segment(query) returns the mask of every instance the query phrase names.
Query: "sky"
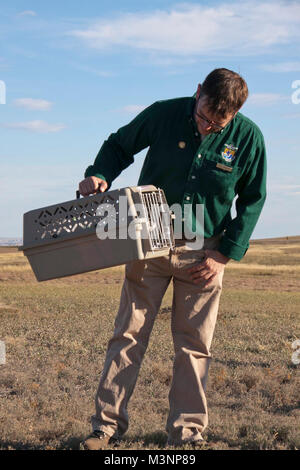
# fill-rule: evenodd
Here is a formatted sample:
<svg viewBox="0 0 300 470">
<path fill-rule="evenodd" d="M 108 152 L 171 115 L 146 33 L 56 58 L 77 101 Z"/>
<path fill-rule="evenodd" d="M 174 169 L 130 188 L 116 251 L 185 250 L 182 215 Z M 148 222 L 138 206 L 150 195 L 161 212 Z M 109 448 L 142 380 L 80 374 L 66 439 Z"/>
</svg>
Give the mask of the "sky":
<svg viewBox="0 0 300 470">
<path fill-rule="evenodd" d="M 24 212 L 74 199 L 76 190 L 87 166 L 92 164 L 104 140 L 154 101 L 192 95 L 213 68 L 224 67 L 240 73 L 247 82 L 250 94 L 241 111 L 259 126 L 265 138 L 268 162 L 267 200 L 252 238 L 263 238 L 300 235 L 299 207 L 300 203 L 300 1 L 191 1 L 183 2 L 154 0 L 147 2 L 134 1 L 74 0 L 43 2 L 39 0 L 1 0 L 0 8 L 0 237 L 22 237 Z M 135 156 L 135 162 L 114 181 L 111 189 L 136 185 L 146 150 Z"/>
</svg>

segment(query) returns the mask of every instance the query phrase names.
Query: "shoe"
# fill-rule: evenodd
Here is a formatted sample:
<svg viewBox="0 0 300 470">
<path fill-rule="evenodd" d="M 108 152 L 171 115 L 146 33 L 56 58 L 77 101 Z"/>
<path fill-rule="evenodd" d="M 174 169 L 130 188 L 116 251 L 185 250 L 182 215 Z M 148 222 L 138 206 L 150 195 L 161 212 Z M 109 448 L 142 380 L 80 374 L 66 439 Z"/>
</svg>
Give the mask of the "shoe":
<svg viewBox="0 0 300 470">
<path fill-rule="evenodd" d="M 99 430 L 95 430 L 83 441 L 81 442 L 79 446 L 80 450 L 98 450 L 105 449 L 111 447 L 117 447 L 119 444 L 119 440 L 116 438 L 109 436 L 104 432 Z"/>
</svg>

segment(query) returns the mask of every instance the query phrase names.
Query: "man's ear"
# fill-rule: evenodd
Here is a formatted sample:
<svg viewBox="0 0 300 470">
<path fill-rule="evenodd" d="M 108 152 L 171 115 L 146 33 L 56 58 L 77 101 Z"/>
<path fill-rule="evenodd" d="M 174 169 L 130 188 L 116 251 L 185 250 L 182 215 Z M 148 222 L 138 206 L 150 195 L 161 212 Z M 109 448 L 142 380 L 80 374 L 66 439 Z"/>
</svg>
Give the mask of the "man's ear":
<svg viewBox="0 0 300 470">
<path fill-rule="evenodd" d="M 201 84 L 198 84 L 197 91 L 195 95 L 194 95 L 196 99 L 197 101 L 198 99 L 200 94 L 201 88 Z"/>
</svg>

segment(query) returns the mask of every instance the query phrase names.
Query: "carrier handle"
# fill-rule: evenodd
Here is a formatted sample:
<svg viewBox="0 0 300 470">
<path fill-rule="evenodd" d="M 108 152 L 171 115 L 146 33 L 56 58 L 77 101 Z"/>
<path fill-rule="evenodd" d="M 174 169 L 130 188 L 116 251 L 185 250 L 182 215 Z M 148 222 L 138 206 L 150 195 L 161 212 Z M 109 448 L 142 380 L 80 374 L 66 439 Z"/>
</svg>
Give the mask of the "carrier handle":
<svg viewBox="0 0 300 470">
<path fill-rule="evenodd" d="M 76 190 L 76 199 L 79 199 L 81 195 L 79 191 L 80 190 Z M 100 189 L 101 183 L 99 183 L 96 193 L 100 193 L 101 192 Z"/>
</svg>

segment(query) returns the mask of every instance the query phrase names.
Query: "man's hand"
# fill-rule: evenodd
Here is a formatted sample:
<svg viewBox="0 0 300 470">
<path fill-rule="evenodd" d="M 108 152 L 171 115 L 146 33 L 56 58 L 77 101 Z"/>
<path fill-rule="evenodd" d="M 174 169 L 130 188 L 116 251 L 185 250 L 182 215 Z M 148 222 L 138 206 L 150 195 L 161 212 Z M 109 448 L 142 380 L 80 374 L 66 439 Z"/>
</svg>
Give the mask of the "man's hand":
<svg viewBox="0 0 300 470">
<path fill-rule="evenodd" d="M 85 178 L 83 181 L 82 180 L 79 184 L 79 191 L 82 196 L 87 196 L 90 194 L 94 194 L 98 192 L 98 188 L 101 192 L 103 192 L 107 189 L 108 185 L 106 181 L 100 178 L 93 176 Z"/>
<path fill-rule="evenodd" d="M 200 284 L 204 287 L 208 286 L 213 280 L 220 272 L 224 271 L 225 266 L 230 259 L 222 254 L 216 250 L 205 250 L 205 259 L 199 264 L 187 270 L 190 274 L 191 278 L 195 284 Z"/>
</svg>

